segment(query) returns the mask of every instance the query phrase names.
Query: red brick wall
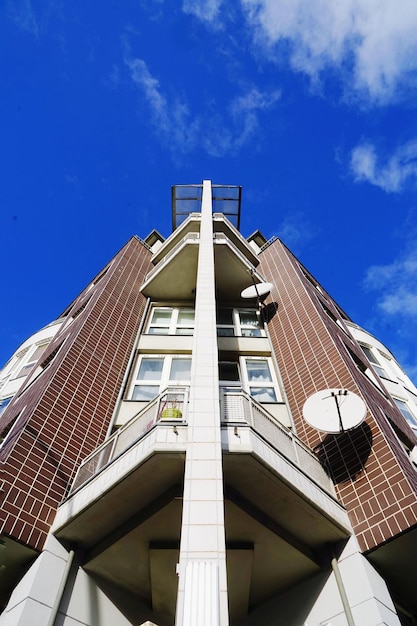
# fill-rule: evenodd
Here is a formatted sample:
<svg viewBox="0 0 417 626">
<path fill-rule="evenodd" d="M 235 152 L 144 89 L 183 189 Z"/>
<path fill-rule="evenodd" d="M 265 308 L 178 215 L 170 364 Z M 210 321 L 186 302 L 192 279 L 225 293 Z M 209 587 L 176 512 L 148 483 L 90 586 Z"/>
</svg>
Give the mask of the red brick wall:
<svg viewBox="0 0 417 626">
<path fill-rule="evenodd" d="M 150 267 L 150 253 L 136 238 L 132 238 L 107 266 L 107 271 L 98 275 L 91 288 L 87 287 L 65 312 L 68 320 L 87 302 L 86 306 L 68 326 L 56 335 L 42 358 L 44 360 L 60 345 L 59 351 L 44 372 L 23 391 L 17 394 L 4 413 L 0 422 L 0 431 L 20 413 L 9 439 L 0 454 L 3 470 L 4 487 L 1 495 L 0 531 L 36 549 L 41 549 L 58 505 L 64 497 L 79 464 L 105 437 L 145 306 L 145 300 L 139 290 Z"/>
<path fill-rule="evenodd" d="M 334 477 L 338 495 L 348 511 L 351 522 L 359 538 L 362 549 L 369 549 L 417 523 L 417 475 L 385 416 L 391 419 L 411 443 L 417 443 L 415 436 L 387 393 L 379 390 L 357 367 L 347 349 L 366 362 L 362 351 L 346 327 L 344 332 L 343 314 L 324 289 L 318 290 L 296 259 L 280 241 L 276 241 L 261 254 L 260 272 L 275 286 L 270 296 L 278 305 L 276 313 L 269 322 L 268 327 L 298 434 L 307 444 L 313 448 Z M 320 433 L 309 426 L 302 417 L 302 408 L 306 399 L 316 391 L 333 387 L 346 388 L 360 395 L 366 402 L 368 409 L 365 423 L 355 431 L 336 436 Z M 328 308 L 327 313 L 320 301 Z"/>
</svg>

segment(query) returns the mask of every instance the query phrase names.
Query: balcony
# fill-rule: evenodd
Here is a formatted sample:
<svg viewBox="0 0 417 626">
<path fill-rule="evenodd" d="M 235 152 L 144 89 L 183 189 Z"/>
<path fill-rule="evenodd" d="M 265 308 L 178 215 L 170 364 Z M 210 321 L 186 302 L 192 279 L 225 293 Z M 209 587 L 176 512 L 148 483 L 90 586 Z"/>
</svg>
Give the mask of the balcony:
<svg viewBox="0 0 417 626">
<path fill-rule="evenodd" d="M 138 441 L 158 423 L 165 426 L 173 424 L 185 424 L 186 412 L 188 401 L 188 387 L 170 387 L 147 404 L 145 408 L 132 418 L 112 436 L 108 439 L 83 461 L 79 468 L 71 488 L 71 494 L 101 470 Z"/>
<path fill-rule="evenodd" d="M 335 496 L 335 491 L 333 483 L 312 451 L 289 429 L 272 417 L 270 413 L 260 404 L 254 400 L 251 396 L 241 389 L 225 388 L 221 396 L 221 417 L 223 427 L 234 425 L 236 429 L 242 426 L 250 427 L 266 442 L 289 461 L 296 466 L 330 495 Z M 285 421 L 286 413 L 286 403 L 279 403 L 283 413 L 283 421 Z"/>
<path fill-rule="evenodd" d="M 178 562 L 182 519 L 183 482 L 187 442 L 187 417 L 188 387 L 166 389 L 83 462 L 69 496 L 59 507 L 52 531 L 65 546 L 76 545 L 84 552 L 84 570 L 106 582 L 108 590 L 116 590 L 115 602 L 125 601 L 126 610 L 133 610 L 131 623 L 142 623 L 145 619 L 140 612 L 140 606 L 152 607 L 156 623 L 160 617 L 173 624 L 178 580 L 174 570 Z M 331 482 L 310 450 L 290 431 L 269 414 L 267 410 L 240 389 L 226 389 L 221 395 L 221 419 L 224 485 L 224 502 L 228 584 L 231 621 L 238 623 L 251 609 L 322 571 L 323 546 L 348 538 L 351 531 L 345 510 L 334 497 Z"/>
</svg>

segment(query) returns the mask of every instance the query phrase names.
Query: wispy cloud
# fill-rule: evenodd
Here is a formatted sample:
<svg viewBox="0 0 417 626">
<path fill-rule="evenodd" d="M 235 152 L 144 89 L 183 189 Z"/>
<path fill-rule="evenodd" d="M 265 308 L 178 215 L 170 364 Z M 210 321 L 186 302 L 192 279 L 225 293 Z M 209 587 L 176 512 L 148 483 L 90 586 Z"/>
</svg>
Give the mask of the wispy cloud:
<svg viewBox="0 0 417 626">
<path fill-rule="evenodd" d="M 137 58 L 126 62 L 133 81 L 140 90 L 149 108 L 151 121 L 160 138 L 169 148 L 177 153 L 189 153 L 198 147 L 210 155 L 218 157 L 235 153 L 253 137 L 258 127 L 258 112 L 272 108 L 280 98 L 280 91 L 274 91 L 269 93 L 261 92 L 253 86 L 235 98 L 226 110 L 221 112 L 208 106 L 203 112 L 193 113 L 187 101 L 176 96 L 168 97 L 162 88 L 158 79 L 153 76 L 144 60 Z"/>
<path fill-rule="evenodd" d="M 379 310 L 388 315 L 397 315 L 417 320 L 417 240 L 409 252 L 398 258 L 391 263 L 386 265 L 381 265 L 371 266 L 366 273 L 365 285 L 368 289 L 380 291 L 381 292 L 377 302 Z"/>
<path fill-rule="evenodd" d="M 310 222 L 304 213 L 300 211 L 301 212 L 293 212 L 285 216 L 284 220 L 277 229 L 277 234 L 294 253 L 299 253 L 302 248 L 318 234 L 318 228 Z"/>
<path fill-rule="evenodd" d="M 220 6 L 223 0 L 183 0 L 182 8 L 184 13 L 191 14 L 206 22 L 212 22 L 218 17 Z"/>
<path fill-rule="evenodd" d="M 376 306 L 378 314 L 371 324 L 378 330 L 385 327 L 390 329 L 390 334 L 393 343 L 389 346 L 394 352 L 401 363 L 405 366 L 407 373 L 417 380 L 417 336 L 415 331 L 417 320 L 417 239 L 408 242 L 407 250 L 400 256 L 388 264 L 371 266 L 366 273 L 365 282 L 365 288 L 377 294 Z"/>
<path fill-rule="evenodd" d="M 361 96 L 363 102 L 383 103 L 399 97 L 405 89 L 415 89 L 417 78 L 417 6 L 415 0 L 347 0 L 340 2 L 326 0 L 241 0 L 248 27 L 256 45 L 266 51 L 271 59 L 281 61 L 289 58 L 292 69 L 306 74 L 316 81 L 320 80 L 325 70 L 337 71 L 342 78 L 346 94 Z M 196 0 L 185 0 L 183 9 L 210 23 L 223 20 L 220 0 L 207 0 L 203 3 Z"/>
<path fill-rule="evenodd" d="M 351 161 L 350 165 L 352 174 L 357 182 L 368 182 L 373 185 L 377 186 L 388 192 L 399 192 L 403 190 L 407 184 L 411 184 L 415 185 L 417 181 L 417 140 L 413 140 L 397 148 L 394 153 L 385 158 L 378 155 L 375 145 L 368 143 L 363 143 L 355 147 L 351 154 Z"/>
<path fill-rule="evenodd" d="M 19 28 L 28 32 L 37 37 L 39 36 L 39 24 L 30 0 L 15 0 L 11 1 L 9 0 L 7 7 L 9 16 Z"/>
</svg>

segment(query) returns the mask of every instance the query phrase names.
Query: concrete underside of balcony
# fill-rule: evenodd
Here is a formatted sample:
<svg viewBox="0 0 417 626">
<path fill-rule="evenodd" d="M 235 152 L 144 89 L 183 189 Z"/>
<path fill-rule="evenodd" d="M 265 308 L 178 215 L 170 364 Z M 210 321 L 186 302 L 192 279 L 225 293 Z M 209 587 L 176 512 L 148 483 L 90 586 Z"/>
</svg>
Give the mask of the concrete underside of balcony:
<svg viewBox="0 0 417 626">
<path fill-rule="evenodd" d="M 173 427 L 165 425 L 156 427 L 66 500 L 60 508 L 53 529 L 55 536 L 67 547 L 76 547 L 82 551 L 84 569 L 97 579 L 106 593 L 134 624 L 149 619 L 159 624 L 170 624 L 174 621 L 177 586 L 176 565 L 178 561 L 182 511 L 182 488 L 184 468 L 186 427 L 178 428 L 178 435 L 172 435 Z M 225 487 L 225 522 L 229 602 L 231 623 L 237 623 L 256 607 L 318 573 L 329 564 L 327 546 L 347 539 L 350 533 L 345 511 L 333 498 L 277 452 L 273 452 L 289 470 L 284 473 L 268 461 L 262 450 L 263 442 L 252 432 L 253 447 L 237 453 L 224 445 L 223 463 Z M 168 440 L 164 428 L 176 442 L 161 447 L 161 439 Z M 141 445 L 141 454 L 134 448 Z"/>
</svg>

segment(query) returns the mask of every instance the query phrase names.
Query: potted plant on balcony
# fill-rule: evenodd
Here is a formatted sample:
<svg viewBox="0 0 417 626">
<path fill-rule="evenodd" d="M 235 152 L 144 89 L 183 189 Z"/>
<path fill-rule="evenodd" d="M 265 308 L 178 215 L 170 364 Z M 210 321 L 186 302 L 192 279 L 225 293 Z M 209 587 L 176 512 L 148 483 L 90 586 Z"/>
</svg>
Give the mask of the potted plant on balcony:
<svg viewBox="0 0 417 626">
<path fill-rule="evenodd" d="M 181 401 L 176 394 L 168 393 L 162 403 L 160 414 L 160 419 L 168 419 L 166 420 L 174 419 L 178 419 L 182 418 Z"/>
</svg>

